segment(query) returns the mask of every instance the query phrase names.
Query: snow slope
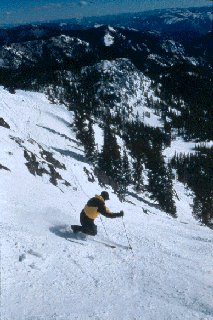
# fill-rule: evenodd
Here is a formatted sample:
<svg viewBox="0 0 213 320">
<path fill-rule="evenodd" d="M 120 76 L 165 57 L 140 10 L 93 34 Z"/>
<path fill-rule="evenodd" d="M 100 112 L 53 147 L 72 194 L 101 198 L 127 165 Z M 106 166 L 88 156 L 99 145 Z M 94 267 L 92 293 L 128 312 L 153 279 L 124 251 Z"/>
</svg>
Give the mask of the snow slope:
<svg viewBox="0 0 213 320">
<path fill-rule="evenodd" d="M 83 148 L 76 140 L 70 126 L 73 120 L 73 114 L 62 105 L 51 105 L 43 94 L 20 91 L 13 95 L 0 87 L 0 116 L 9 124 L 10 129 L 0 126 L 0 165 L 1 249 L 1 320 L 45 319 L 64 320 L 108 319 L 113 320 L 123 319 L 127 320 L 202 319 L 208 320 L 213 319 L 213 255 L 212 251 L 213 241 L 212 231 L 191 218 L 190 199 L 181 185 L 177 184 L 176 190 L 180 199 L 177 203 L 179 219 L 174 219 L 157 209 L 155 205 L 135 196 L 129 197 L 127 203 L 120 203 L 116 196 L 110 191 L 110 200 L 107 204 L 112 211 L 125 210 L 124 220 L 133 250 L 128 250 L 120 246 L 112 249 L 90 239 L 83 245 L 66 240 L 70 224 L 76 224 L 79 220 L 79 213 L 89 197 L 102 190 L 95 179 L 94 183 L 87 180 L 92 177 L 92 169 L 85 159 Z M 98 231 L 97 239 L 107 239 L 102 223 L 103 222 L 111 240 L 122 245 L 128 245 L 121 219 L 109 220 L 97 219 Z M 37 166 L 38 174 L 34 175 L 28 171 L 29 158 L 35 160 L 31 164 L 30 170 Z M 57 174 L 51 176 L 52 163 L 55 163 Z"/>
</svg>

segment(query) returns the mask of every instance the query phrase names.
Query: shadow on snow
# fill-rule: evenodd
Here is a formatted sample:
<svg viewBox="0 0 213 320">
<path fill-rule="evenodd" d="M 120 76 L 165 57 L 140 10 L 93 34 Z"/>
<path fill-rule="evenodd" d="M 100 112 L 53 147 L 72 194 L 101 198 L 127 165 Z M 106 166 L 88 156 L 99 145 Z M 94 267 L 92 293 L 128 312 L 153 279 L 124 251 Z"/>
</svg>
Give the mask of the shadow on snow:
<svg viewBox="0 0 213 320">
<path fill-rule="evenodd" d="M 57 225 L 55 226 L 49 228 L 49 229 L 51 233 L 53 233 L 58 236 L 65 239 L 76 239 L 76 234 L 74 234 L 70 228 L 70 226 L 66 225 Z M 78 237 L 79 239 L 79 236 Z"/>
</svg>

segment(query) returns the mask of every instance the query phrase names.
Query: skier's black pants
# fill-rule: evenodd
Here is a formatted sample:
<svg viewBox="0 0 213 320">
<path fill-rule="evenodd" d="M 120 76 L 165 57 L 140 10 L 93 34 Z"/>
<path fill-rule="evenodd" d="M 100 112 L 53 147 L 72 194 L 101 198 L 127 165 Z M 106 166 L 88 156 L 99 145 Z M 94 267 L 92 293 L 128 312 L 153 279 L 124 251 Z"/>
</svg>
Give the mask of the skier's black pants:
<svg viewBox="0 0 213 320">
<path fill-rule="evenodd" d="M 95 236 L 97 233 L 97 227 L 94 223 L 94 220 L 89 218 L 90 217 L 87 217 L 83 209 L 80 215 L 80 220 L 82 227 L 82 232 L 86 233 L 87 234 Z"/>
</svg>

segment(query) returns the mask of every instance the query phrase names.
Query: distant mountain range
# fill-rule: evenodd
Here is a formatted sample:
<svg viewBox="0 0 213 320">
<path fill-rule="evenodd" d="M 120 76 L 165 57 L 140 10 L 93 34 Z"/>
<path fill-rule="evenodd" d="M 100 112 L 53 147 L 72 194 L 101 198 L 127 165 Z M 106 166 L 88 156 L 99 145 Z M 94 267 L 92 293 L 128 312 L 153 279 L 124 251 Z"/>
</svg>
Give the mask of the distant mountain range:
<svg viewBox="0 0 213 320">
<path fill-rule="evenodd" d="M 48 26 L 54 28 L 58 25 L 63 30 L 67 30 L 82 29 L 102 24 L 103 25 L 110 25 L 117 27 L 134 28 L 138 30 L 145 31 L 154 30 L 162 32 L 169 32 L 192 31 L 201 33 L 205 33 L 212 30 L 212 7 L 193 8 L 178 8 L 155 10 L 133 13 L 128 13 L 116 15 L 96 16 L 79 18 L 65 19 L 43 22 L 35 22 L 30 25 L 37 26 Z M 6 29 L 15 27 L 22 29 L 28 28 L 27 25 L 20 26 L 18 25 L 0 25 L 0 27 Z"/>
<path fill-rule="evenodd" d="M 146 12 L 132 13 L 123 14 L 115 16 L 95 17 L 85 18 L 79 21 L 83 26 L 93 26 L 96 24 L 109 24 L 113 26 L 129 28 L 134 28 L 138 30 L 144 31 L 148 31 L 153 30 L 161 32 L 174 32 L 189 31 L 193 31 L 201 33 L 205 33 L 212 30 L 212 7 L 201 7 L 203 8 L 175 9 L 167 9 L 147 11 Z"/>
</svg>

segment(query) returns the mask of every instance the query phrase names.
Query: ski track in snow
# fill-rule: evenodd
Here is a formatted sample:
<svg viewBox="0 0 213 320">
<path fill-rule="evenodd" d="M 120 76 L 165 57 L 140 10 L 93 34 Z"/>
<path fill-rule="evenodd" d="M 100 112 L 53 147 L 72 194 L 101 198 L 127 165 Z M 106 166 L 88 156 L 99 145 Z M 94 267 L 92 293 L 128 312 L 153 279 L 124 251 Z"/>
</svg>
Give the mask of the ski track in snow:
<svg viewBox="0 0 213 320">
<path fill-rule="evenodd" d="M 67 241 L 60 230 L 67 232 L 70 225 L 79 223 L 79 214 L 87 199 L 102 190 L 97 181 L 89 183 L 84 167 L 91 171 L 90 165 L 73 154 L 84 156 L 82 152 L 76 150 L 76 139 L 68 124 L 73 121 L 73 114 L 62 105 L 51 105 L 43 94 L 20 91 L 13 95 L 0 87 L 0 116 L 10 125 L 10 129 L 0 127 L 1 146 L 0 163 L 12 171 L 0 170 L 1 240 L 1 320 L 43 319 L 48 320 L 69 320 L 106 319 L 145 320 L 164 319 L 213 320 L 213 252 L 213 231 L 192 219 L 190 204 L 192 200 L 182 185 L 176 181 L 175 188 L 181 201 L 177 200 L 178 219 L 174 219 L 159 210 L 128 196 L 128 200 L 136 204 L 120 203 L 110 188 L 110 201 L 106 204 L 114 211 L 125 210 L 125 223 L 133 251 L 118 247 L 112 249 L 94 241 L 88 241 L 85 246 Z M 50 183 L 48 175 L 36 176 L 29 173 L 25 163 L 23 146 L 41 158 L 39 144 L 43 149 L 53 153 L 54 158 L 66 165 L 66 170 L 58 169 L 62 177 L 72 185 L 68 187 L 59 182 L 58 188 Z M 111 240 L 124 246 L 128 245 L 121 219 L 109 220 L 102 218 Z M 98 233 L 97 240 L 107 240 L 102 223 L 98 220 Z M 11 137 L 20 138 L 22 147 Z M 148 215 L 142 210 L 148 210 Z"/>
</svg>

